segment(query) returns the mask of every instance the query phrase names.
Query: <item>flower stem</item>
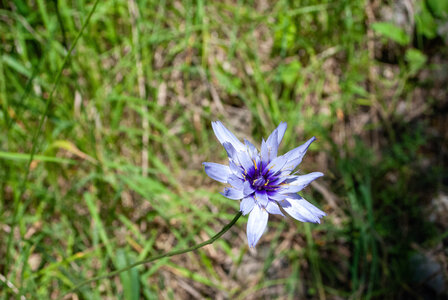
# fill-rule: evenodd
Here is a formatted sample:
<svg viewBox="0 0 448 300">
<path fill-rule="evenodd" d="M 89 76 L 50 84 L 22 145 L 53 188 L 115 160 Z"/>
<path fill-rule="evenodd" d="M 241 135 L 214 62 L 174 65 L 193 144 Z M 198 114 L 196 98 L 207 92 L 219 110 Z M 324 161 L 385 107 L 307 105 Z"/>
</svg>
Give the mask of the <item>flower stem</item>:
<svg viewBox="0 0 448 300">
<path fill-rule="evenodd" d="M 72 289 L 68 292 L 59 297 L 58 299 L 62 299 L 66 294 L 71 293 L 77 290 L 81 287 L 85 285 L 93 282 L 111 277 L 123 272 L 127 271 L 137 266 L 155 261 L 162 258 L 175 256 L 176 255 L 182 254 L 202 248 L 204 246 L 211 244 L 221 237 L 225 233 L 235 224 L 242 214 L 243 213 L 239 212 L 238 213 L 231 222 L 226 225 L 221 231 L 208 240 L 201 243 L 185 249 L 176 250 L 148 258 L 134 263 L 126 267 L 116 270 L 112 272 L 89 279 L 82 282 L 77 285 Z"/>
</svg>

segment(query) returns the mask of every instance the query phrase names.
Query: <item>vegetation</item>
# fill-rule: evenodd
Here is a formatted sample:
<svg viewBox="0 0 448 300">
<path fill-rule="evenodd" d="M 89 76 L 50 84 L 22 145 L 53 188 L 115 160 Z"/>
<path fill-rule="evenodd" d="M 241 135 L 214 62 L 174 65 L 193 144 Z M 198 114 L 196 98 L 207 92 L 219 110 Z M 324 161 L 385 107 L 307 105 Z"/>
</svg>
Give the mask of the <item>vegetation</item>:
<svg viewBox="0 0 448 300">
<path fill-rule="evenodd" d="M 221 185 L 208 178 L 202 169 L 202 161 L 225 161 L 226 155 L 214 136 L 210 122 L 219 119 L 241 138 L 247 137 L 257 145 L 283 120 L 289 124 L 279 153 L 283 153 L 316 135 L 300 171 L 321 171 L 326 175 L 305 190 L 304 197 L 328 213 L 319 226 L 274 216 L 254 251 L 247 246 L 244 217 L 215 243 L 193 252 L 157 261 L 82 287 L 64 299 L 178 299 L 187 298 L 248 299 L 271 298 L 302 299 L 397 299 L 447 297 L 448 189 L 447 83 L 448 65 L 447 36 L 448 2 L 435 0 L 401 1 L 242 1 L 64 0 L 2 0 L 0 7 L 0 185 L 0 299 L 57 299 L 85 279 L 101 275 L 163 252 L 185 248 L 209 239 L 236 216 L 239 204 L 220 195 Z"/>
</svg>

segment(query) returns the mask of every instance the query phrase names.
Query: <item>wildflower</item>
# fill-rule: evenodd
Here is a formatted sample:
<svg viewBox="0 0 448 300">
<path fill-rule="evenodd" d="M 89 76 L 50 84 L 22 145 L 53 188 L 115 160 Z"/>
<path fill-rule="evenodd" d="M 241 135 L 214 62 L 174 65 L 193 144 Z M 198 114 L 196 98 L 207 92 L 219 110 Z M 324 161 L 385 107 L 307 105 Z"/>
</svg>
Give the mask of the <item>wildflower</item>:
<svg viewBox="0 0 448 300">
<path fill-rule="evenodd" d="M 235 137 L 220 121 L 212 122 L 213 129 L 217 138 L 224 147 L 228 155 L 229 161 L 229 166 L 204 161 L 205 171 L 209 177 L 220 182 L 229 184 L 221 194 L 230 199 L 241 200 L 240 209 L 243 215 L 249 214 L 247 226 L 247 237 L 249 246 L 254 247 L 266 229 L 269 214 L 284 215 L 280 207 L 293 218 L 303 222 L 320 223 L 320 218 L 326 215 L 325 213 L 301 197 L 298 193 L 310 183 L 324 174 L 315 172 L 304 175 L 296 175 L 297 172 L 292 173 L 301 162 L 309 146 L 317 138 L 313 137 L 304 144 L 278 157 L 277 155 L 278 147 L 288 126 L 284 121 L 275 129 L 266 141 L 263 138 L 260 152 L 248 140 L 244 139 L 244 144 Z"/>
</svg>

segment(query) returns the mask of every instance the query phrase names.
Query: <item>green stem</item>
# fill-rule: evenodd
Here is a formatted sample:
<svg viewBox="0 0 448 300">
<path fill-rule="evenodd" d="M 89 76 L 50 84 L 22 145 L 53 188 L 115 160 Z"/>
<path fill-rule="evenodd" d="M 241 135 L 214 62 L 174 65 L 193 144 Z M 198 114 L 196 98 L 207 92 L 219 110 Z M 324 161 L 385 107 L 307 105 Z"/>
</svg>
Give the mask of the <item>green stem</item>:
<svg viewBox="0 0 448 300">
<path fill-rule="evenodd" d="M 221 237 L 225 233 L 235 224 L 242 214 L 243 213 L 239 212 L 238 213 L 231 222 L 226 225 L 221 231 L 208 240 L 201 243 L 185 249 L 176 250 L 155 256 L 139 261 L 121 269 L 116 270 L 107 274 L 98 276 L 84 281 L 78 284 L 72 289 L 58 298 L 58 299 L 62 299 L 64 296 L 77 290 L 81 287 L 85 285 L 93 282 L 111 277 L 123 272 L 127 271 L 137 266 L 155 261 L 162 258 L 175 256 L 176 255 L 182 254 L 202 248 L 204 246 L 211 244 Z"/>
</svg>

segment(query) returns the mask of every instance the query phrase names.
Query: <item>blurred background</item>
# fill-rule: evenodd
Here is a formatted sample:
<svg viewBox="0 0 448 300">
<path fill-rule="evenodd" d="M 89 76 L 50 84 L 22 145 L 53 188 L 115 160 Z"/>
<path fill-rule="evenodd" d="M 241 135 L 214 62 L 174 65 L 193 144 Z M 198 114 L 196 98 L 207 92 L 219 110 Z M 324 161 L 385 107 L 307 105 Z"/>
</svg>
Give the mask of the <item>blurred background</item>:
<svg viewBox="0 0 448 300">
<path fill-rule="evenodd" d="M 226 153 L 214 136 L 210 122 L 219 119 L 241 139 L 245 137 L 257 145 L 283 120 L 289 123 L 279 154 L 317 136 L 300 167 L 301 172 L 321 171 L 326 175 L 305 189 L 302 195 L 328 214 L 319 226 L 271 215 L 267 230 L 254 250 L 247 248 L 245 216 L 216 243 L 194 252 L 134 268 L 128 272 L 84 286 L 64 299 L 447 299 L 448 187 L 448 0 L 223 1 L 81 0 L 0 0 L 0 107 L 0 299 L 57 299 L 81 281 L 165 251 L 184 248 L 210 238 L 235 216 L 240 204 L 218 194 L 224 186 L 207 177 L 201 165 L 202 161 L 226 162 Z"/>
</svg>

